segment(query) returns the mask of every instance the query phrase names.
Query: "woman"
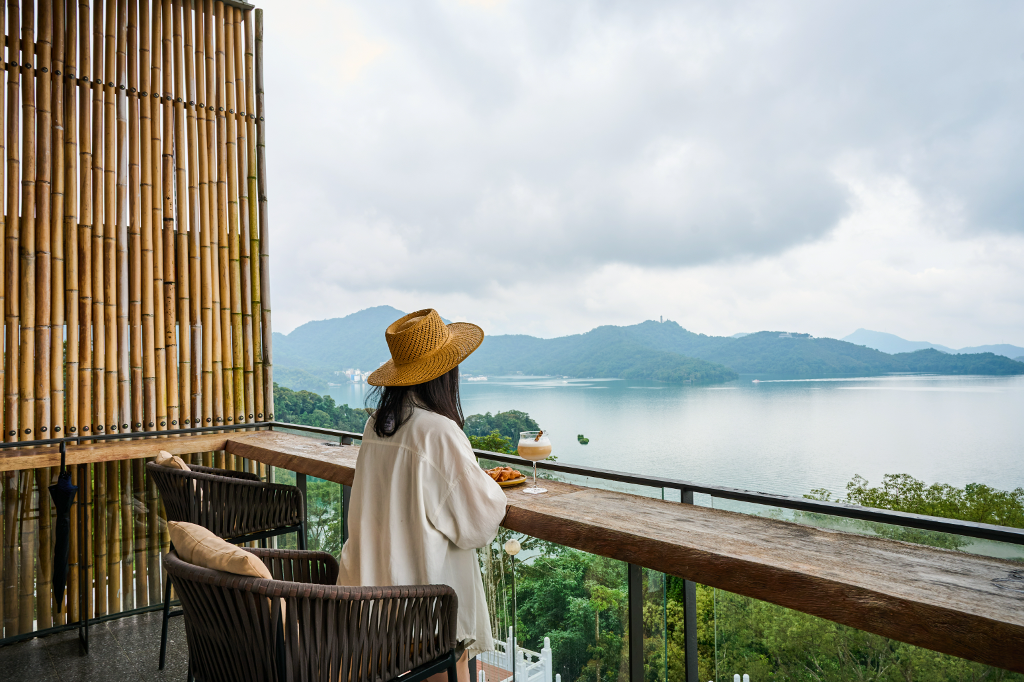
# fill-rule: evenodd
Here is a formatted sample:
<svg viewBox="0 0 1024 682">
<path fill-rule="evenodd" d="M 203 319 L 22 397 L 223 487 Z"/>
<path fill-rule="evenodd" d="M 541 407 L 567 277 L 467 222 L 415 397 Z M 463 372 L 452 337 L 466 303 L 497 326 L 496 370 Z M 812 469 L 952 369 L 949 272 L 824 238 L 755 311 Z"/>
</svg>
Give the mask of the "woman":
<svg viewBox="0 0 1024 682">
<path fill-rule="evenodd" d="M 500 487 L 478 466 L 462 427 L 464 420 L 459 399 L 458 364 L 479 347 L 484 335 L 478 326 L 465 323 L 445 324 L 435 310 L 428 309 L 405 315 L 387 328 L 385 334 L 392 358 L 369 376 L 376 410 L 365 426 L 348 513 L 349 538 L 342 549 L 339 585 L 448 584 L 458 595 L 457 637 L 467 648 L 458 665 L 459 682 L 469 682 L 468 657 L 494 649 L 485 595 L 475 550 L 491 543 L 506 512 L 506 498 Z M 430 679 L 445 680 L 443 673 Z"/>
</svg>

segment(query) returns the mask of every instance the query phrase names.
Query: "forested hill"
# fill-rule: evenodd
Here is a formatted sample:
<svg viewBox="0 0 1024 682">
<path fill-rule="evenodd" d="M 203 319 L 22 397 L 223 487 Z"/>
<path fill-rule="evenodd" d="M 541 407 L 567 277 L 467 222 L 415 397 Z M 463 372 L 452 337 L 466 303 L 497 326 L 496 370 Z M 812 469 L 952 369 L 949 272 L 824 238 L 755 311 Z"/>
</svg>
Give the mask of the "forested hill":
<svg viewBox="0 0 1024 682">
<path fill-rule="evenodd" d="M 542 366 L 556 358 L 572 357 L 582 349 L 615 346 L 632 346 L 706 360 L 744 374 L 776 374 L 804 376 L 820 376 L 840 374 L 877 374 L 891 372 L 927 372 L 947 374 L 974 374 L 997 375 L 1024 374 L 1024 363 L 990 353 L 952 355 L 932 349 L 892 355 L 839 340 L 782 332 L 759 332 L 738 338 L 711 336 L 689 332 L 671 320 L 663 323 L 649 321 L 628 327 L 601 326 L 585 334 L 546 340 L 523 336 L 495 336 L 465 363 L 466 370 L 483 373 L 503 371 L 515 365 L 538 364 Z"/>
<path fill-rule="evenodd" d="M 903 372 L 1000 375 L 1024 374 L 1024 363 L 991 353 L 949 354 L 930 349 L 908 353 L 890 354 L 839 340 L 775 331 L 754 333 L 739 338 L 712 336 L 687 331 L 675 322 L 646 322 L 626 327 L 602 326 L 583 334 L 547 339 L 521 335 L 489 335 L 481 347 L 462 364 L 465 373 L 498 375 L 516 373 L 581 377 L 607 377 L 674 382 L 715 383 L 736 378 L 736 373 L 817 376 Z M 404 313 L 394 308 L 382 305 L 341 318 L 307 323 L 287 335 L 274 334 L 275 379 L 285 386 L 322 392 L 337 370 L 352 368 L 372 370 L 389 357 L 383 330 Z"/>
</svg>

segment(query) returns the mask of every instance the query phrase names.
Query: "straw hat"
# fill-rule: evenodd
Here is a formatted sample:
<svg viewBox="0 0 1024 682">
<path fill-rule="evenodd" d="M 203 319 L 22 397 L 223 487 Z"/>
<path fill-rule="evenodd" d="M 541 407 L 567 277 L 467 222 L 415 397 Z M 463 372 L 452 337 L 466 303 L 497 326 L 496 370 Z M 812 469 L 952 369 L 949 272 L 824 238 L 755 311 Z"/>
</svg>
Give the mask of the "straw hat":
<svg viewBox="0 0 1024 682">
<path fill-rule="evenodd" d="M 404 316 L 390 325 L 386 330 L 385 335 L 392 357 L 368 377 L 368 383 L 377 386 L 409 386 L 423 383 L 438 378 L 455 367 L 479 347 L 485 335 L 480 327 L 469 323 L 454 323 L 446 325 L 434 309 L 424 309 Z"/>
</svg>

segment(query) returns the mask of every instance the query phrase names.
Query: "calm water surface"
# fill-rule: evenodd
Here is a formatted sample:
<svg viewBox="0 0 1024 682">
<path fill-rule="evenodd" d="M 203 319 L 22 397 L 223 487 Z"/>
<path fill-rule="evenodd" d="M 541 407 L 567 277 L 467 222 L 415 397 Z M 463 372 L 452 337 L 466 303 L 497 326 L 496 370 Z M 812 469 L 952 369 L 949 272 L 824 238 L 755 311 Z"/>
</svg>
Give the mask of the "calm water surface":
<svg viewBox="0 0 1024 682">
<path fill-rule="evenodd" d="M 975 481 L 1008 490 L 1024 484 L 1024 377 L 900 376 L 752 382 L 750 376 L 718 387 L 680 386 L 612 380 L 572 380 L 526 377 L 489 377 L 487 382 L 468 382 L 461 385 L 465 414 L 519 409 L 528 412 L 543 428 L 551 430 L 554 452 L 564 462 L 798 496 L 818 487 L 842 494 L 846 484 L 856 473 L 877 484 L 885 473 L 907 473 L 923 480 L 961 485 Z M 331 389 L 336 402 L 362 405 L 366 387 L 350 385 Z M 575 440 L 580 432 L 591 440 L 585 447 Z"/>
</svg>

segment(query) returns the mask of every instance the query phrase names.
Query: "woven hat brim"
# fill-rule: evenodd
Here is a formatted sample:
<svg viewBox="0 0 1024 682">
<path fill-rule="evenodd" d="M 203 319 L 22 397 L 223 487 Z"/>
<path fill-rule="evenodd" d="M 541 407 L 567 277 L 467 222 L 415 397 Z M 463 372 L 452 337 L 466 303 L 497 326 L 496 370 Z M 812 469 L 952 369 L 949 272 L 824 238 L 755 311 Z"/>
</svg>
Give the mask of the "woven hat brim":
<svg viewBox="0 0 1024 682">
<path fill-rule="evenodd" d="M 367 381 L 371 386 L 408 386 L 420 384 L 438 378 L 458 365 L 481 345 L 484 338 L 484 331 L 475 324 L 458 322 L 447 325 L 449 340 L 431 356 L 400 366 L 391 359 L 369 375 Z"/>
</svg>

